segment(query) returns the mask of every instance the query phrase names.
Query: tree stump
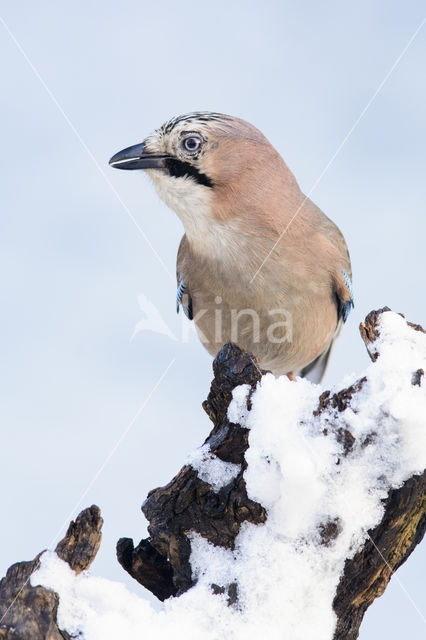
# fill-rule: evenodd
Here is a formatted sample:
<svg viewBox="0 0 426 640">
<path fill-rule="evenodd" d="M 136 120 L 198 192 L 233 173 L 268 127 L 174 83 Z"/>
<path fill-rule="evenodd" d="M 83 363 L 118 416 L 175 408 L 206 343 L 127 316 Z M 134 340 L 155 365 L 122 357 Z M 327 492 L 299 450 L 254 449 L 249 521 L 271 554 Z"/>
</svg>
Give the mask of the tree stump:
<svg viewBox="0 0 426 640">
<path fill-rule="evenodd" d="M 40 566 L 41 551 L 33 561 L 16 563 L 9 568 L 6 575 L 0 582 L 0 640 L 69 640 L 69 636 L 66 632 L 59 629 L 57 623 L 57 613 L 59 598 L 56 593 L 41 586 L 33 587 L 30 583 L 31 576 Z M 80 513 L 76 520 L 71 522 L 65 536 L 58 544 L 55 550 L 58 556 L 69 564 L 77 574 L 88 568 L 95 557 L 101 542 L 101 530 L 103 522 L 98 506 L 93 505 Z"/>
<path fill-rule="evenodd" d="M 238 471 L 217 490 L 202 478 L 200 471 L 188 464 L 165 486 L 151 491 L 141 508 L 149 521 L 149 538 L 141 540 L 136 547 L 130 538 L 121 538 L 117 545 L 117 557 L 124 569 L 136 580 L 161 600 L 181 595 L 195 584 L 190 562 L 191 535 L 195 533 L 216 546 L 233 550 L 242 524 L 248 522 L 255 526 L 267 522 L 268 510 L 248 496 L 244 476 L 247 469 L 246 454 L 249 447 L 249 429 L 228 419 L 228 410 L 234 389 L 243 384 L 250 388 L 246 398 L 247 412 L 251 410 L 253 393 L 265 372 L 260 370 L 255 359 L 230 342 L 221 349 L 213 363 L 214 375 L 209 395 L 203 406 L 213 423 L 213 429 L 204 444 L 204 454 L 237 466 Z M 337 618 L 334 640 L 352 640 L 356 638 L 365 612 L 375 598 L 383 593 L 392 575 L 407 559 L 424 535 L 426 523 L 426 473 L 410 476 L 400 487 L 390 490 L 383 502 L 383 516 L 377 526 L 367 531 L 366 543 L 347 559 L 334 596 L 333 608 Z M 13 565 L 0 583 L 0 640 L 69 640 L 70 636 L 57 625 L 58 594 L 41 586 L 32 587 L 30 576 L 40 565 L 40 553 L 34 560 Z M 357 444 L 355 436 L 341 418 L 346 409 L 355 407 L 368 382 L 368 377 L 363 377 L 336 393 L 325 391 L 319 397 L 311 420 L 318 422 L 327 416 L 324 438 L 331 433 L 340 445 L 341 459 L 346 459 Z M 87 569 L 95 556 L 100 544 L 102 521 L 98 507 L 93 506 L 82 512 L 70 526 L 65 537 L 56 547 L 56 553 L 77 573 Z M 380 335 L 380 316 L 389 309 L 385 308 L 370 313 L 360 327 L 361 334 L 373 363 L 380 357 L 377 339 Z M 339 519 L 329 519 L 320 525 L 320 544 L 327 548 L 340 535 Z M 213 594 L 226 594 L 229 606 L 238 606 L 238 584 L 232 583 L 227 585 L 210 584 Z M 419 367 L 412 372 L 408 385 L 423 386 L 424 370 Z M 407 323 L 412 331 L 424 332 L 421 326 Z M 368 437 L 360 446 L 368 446 Z"/>
<path fill-rule="evenodd" d="M 250 398 L 265 371 L 261 371 L 255 358 L 239 349 L 235 344 L 227 343 L 219 352 L 213 364 L 214 377 L 208 398 L 202 405 L 215 426 L 205 442 L 212 454 L 224 461 L 241 464 L 241 471 L 231 483 L 217 492 L 199 478 L 197 472 L 190 466 L 186 466 L 165 486 L 151 491 L 142 506 L 142 510 L 150 523 L 148 529 L 150 537 L 143 540 L 134 549 L 133 540 L 121 538 L 117 546 L 117 559 L 130 575 L 162 600 L 170 596 L 179 595 L 194 584 L 189 561 L 190 545 L 187 533 L 195 531 L 215 544 L 232 550 L 241 525 L 246 520 L 255 524 L 266 521 L 267 514 L 263 506 L 248 499 L 243 475 L 247 465 L 244 456 L 248 446 L 248 430 L 229 421 L 227 412 L 234 388 L 242 384 L 251 386 L 246 406 L 250 411 Z M 423 537 L 426 525 L 426 472 L 412 477 L 400 488 L 390 491 L 384 506 L 384 515 L 380 524 L 368 533 L 369 538 L 362 549 L 351 559 L 347 560 L 332 606 L 338 618 L 334 640 L 352 640 L 357 637 L 364 613 L 377 596 L 382 595 L 392 575 L 406 560 Z M 321 394 L 314 415 L 319 419 L 331 406 L 338 415 L 351 406 L 367 381 L 364 376 L 349 387 L 332 396 L 328 390 Z M 380 314 L 390 310 L 386 307 L 369 314 L 360 326 L 360 332 L 372 361 L 379 357 L 374 344 L 380 332 L 379 324 Z M 329 423 L 329 429 L 335 429 L 344 446 L 345 456 L 352 450 L 355 440 L 350 431 Z M 330 521 L 322 527 L 323 544 L 327 545 L 338 533 L 338 523 Z M 413 371 L 412 385 L 422 385 L 423 369 Z M 420 325 L 408 323 L 414 331 L 424 331 Z M 219 585 L 212 585 L 213 589 L 224 589 Z M 231 600 L 236 597 L 229 594 Z"/>
</svg>

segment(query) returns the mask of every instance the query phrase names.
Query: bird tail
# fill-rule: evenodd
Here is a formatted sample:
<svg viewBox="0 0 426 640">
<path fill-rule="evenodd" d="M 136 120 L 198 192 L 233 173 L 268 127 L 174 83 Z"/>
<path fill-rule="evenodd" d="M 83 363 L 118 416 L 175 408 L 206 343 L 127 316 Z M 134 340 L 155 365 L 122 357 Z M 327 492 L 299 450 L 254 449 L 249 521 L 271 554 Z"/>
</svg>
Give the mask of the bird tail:
<svg viewBox="0 0 426 640">
<path fill-rule="evenodd" d="M 309 380 L 315 384 L 319 384 L 321 382 L 327 368 L 330 356 L 335 340 L 334 338 L 330 344 L 326 351 L 325 351 L 309 364 L 301 370 L 299 374 L 301 377 L 305 377 Z"/>
</svg>

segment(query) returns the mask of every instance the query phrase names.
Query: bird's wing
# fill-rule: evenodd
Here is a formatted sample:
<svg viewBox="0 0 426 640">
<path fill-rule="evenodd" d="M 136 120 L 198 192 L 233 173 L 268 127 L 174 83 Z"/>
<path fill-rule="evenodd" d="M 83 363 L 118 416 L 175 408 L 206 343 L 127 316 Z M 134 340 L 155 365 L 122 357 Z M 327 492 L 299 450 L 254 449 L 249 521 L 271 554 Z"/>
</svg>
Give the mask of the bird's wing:
<svg viewBox="0 0 426 640">
<path fill-rule="evenodd" d="M 321 224 L 322 228 L 321 230 L 323 234 L 334 248 L 338 251 L 340 266 L 346 271 L 350 278 L 352 277 L 350 258 L 349 251 L 343 234 L 337 225 L 324 214 L 322 214 Z"/>
<path fill-rule="evenodd" d="M 349 252 L 344 236 L 340 230 L 327 216 L 323 215 L 321 222 L 323 234 L 333 248 L 335 253 L 332 262 L 334 266 L 331 271 L 333 293 L 335 294 L 338 316 L 337 330 L 336 333 L 340 330 L 341 321 L 345 322 L 351 309 L 354 305 L 352 284 L 351 280 L 352 276 Z"/>
<path fill-rule="evenodd" d="M 334 279 L 335 292 L 337 304 L 338 318 L 338 323 L 337 327 L 340 331 L 340 325 L 346 321 L 352 308 L 354 307 L 354 301 L 352 283 L 351 279 L 346 270 L 342 268 L 336 272 Z"/>
<path fill-rule="evenodd" d="M 189 289 L 189 285 L 185 277 L 185 271 L 184 264 L 187 251 L 187 242 L 186 235 L 184 235 L 181 240 L 177 255 L 177 263 L 176 270 L 177 284 L 176 307 L 177 313 L 179 313 L 179 309 L 181 305 L 186 316 L 191 320 L 193 319 L 193 314 L 192 301 Z"/>
<path fill-rule="evenodd" d="M 336 330 L 332 339 L 328 347 L 314 360 L 303 369 L 300 373 L 300 377 L 306 377 L 312 382 L 317 384 L 321 382 L 328 364 L 332 350 L 342 328 L 348 317 L 351 310 L 354 306 L 354 301 L 351 277 L 351 266 L 349 252 L 343 235 L 336 225 L 324 216 L 325 220 L 326 234 L 328 239 L 338 250 L 340 258 L 332 276 L 332 285 L 337 307 L 337 321 Z"/>
</svg>

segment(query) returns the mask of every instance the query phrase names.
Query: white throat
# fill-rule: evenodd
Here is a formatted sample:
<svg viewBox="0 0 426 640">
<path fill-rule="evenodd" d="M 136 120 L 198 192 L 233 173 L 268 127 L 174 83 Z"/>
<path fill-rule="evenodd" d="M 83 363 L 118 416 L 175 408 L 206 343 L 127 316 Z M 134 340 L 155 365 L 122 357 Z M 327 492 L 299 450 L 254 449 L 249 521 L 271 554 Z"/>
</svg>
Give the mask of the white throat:
<svg viewBox="0 0 426 640">
<path fill-rule="evenodd" d="M 201 255 L 216 258 L 221 261 L 232 259 L 235 255 L 238 248 L 238 236 L 239 232 L 234 222 L 223 223 L 217 220 L 212 214 L 212 201 L 211 188 L 198 184 L 193 178 L 175 178 L 154 169 L 145 171 L 151 178 L 159 196 L 169 207 L 175 211 L 183 224 L 187 238 L 194 250 Z"/>
</svg>

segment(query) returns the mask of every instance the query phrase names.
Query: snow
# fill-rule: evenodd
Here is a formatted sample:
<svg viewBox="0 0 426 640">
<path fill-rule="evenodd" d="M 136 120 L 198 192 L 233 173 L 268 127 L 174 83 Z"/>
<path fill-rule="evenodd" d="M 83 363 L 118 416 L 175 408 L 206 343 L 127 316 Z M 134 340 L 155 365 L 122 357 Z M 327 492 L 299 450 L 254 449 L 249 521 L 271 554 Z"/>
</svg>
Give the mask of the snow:
<svg viewBox="0 0 426 640">
<path fill-rule="evenodd" d="M 200 479 L 211 485 L 213 491 L 217 492 L 231 482 L 237 476 L 241 469 L 241 465 L 223 461 L 211 452 L 208 443 L 196 450 L 187 457 L 186 463 L 190 465 L 196 470 Z"/>
<path fill-rule="evenodd" d="M 391 312 L 381 315 L 381 335 L 374 346 L 381 356 L 362 373 L 368 377 L 351 408 L 338 415 L 331 408 L 319 418 L 312 417 L 322 388 L 304 380 L 290 381 L 285 377 L 264 376 L 251 398 L 252 411 L 246 409 L 247 384 L 235 390 L 228 417 L 250 429 L 245 478 L 249 497 L 262 503 L 269 515 L 263 525 L 244 523 L 237 538 L 234 552 L 213 546 L 197 534 L 191 534 L 191 564 L 198 583 L 182 597 L 167 600 L 160 611 L 154 610 L 146 600 L 127 591 L 123 585 L 84 573 L 77 576 L 52 551 L 43 554 L 39 571 L 32 576 L 32 585 L 41 584 L 58 592 L 60 597 L 58 616 L 59 626 L 88 640 L 151 638 L 254 639 L 267 631 L 269 640 L 332 639 L 336 622 L 332 602 L 346 559 L 353 556 L 367 538 L 367 530 L 380 522 L 383 508 L 381 501 L 389 491 L 426 467 L 425 389 L 411 384 L 412 373 L 421 368 L 426 369 L 426 335 L 409 328 L 403 318 Z M 227 466 L 202 446 L 189 460 L 200 476 L 216 490 L 228 482 L 239 469 L 238 465 Z M 350 429 L 356 440 L 353 448 L 345 458 L 341 445 L 329 429 L 327 437 L 323 432 L 330 417 Z M 209 587 L 213 583 L 224 586 L 238 584 L 238 607 L 228 607 L 226 594 L 214 595 Z M 331 520 L 338 524 L 338 537 L 325 546 L 321 540 L 321 526 Z M 362 376 L 351 376 L 331 391 L 337 391 Z"/>
</svg>

